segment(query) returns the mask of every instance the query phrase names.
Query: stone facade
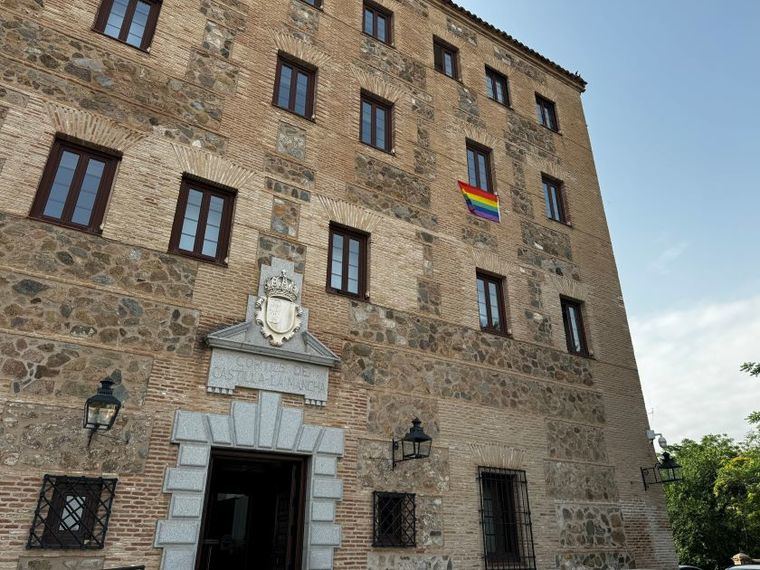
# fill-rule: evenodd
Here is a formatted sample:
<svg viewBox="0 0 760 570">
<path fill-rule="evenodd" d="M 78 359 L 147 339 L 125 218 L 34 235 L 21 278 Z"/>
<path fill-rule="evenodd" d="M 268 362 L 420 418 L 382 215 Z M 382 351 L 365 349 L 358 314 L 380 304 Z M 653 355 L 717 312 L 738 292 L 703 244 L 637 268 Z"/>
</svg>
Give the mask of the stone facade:
<svg viewBox="0 0 760 570">
<path fill-rule="evenodd" d="M 675 569 L 676 561 L 660 489 L 643 490 L 639 468 L 655 461 L 645 434 L 647 420 L 581 102 L 584 82 L 443 0 L 375 0 L 394 14 L 393 46 L 361 34 L 361 1 L 324 0 L 320 9 L 299 0 L 180 0 L 163 3 L 150 51 L 137 50 L 91 29 L 99 1 L 0 0 L 0 521 L 0 570 L 90 570 L 142 564 L 149 570 L 192 569 L 211 447 L 251 453 L 266 451 L 306 455 L 312 472 L 304 570 L 474 570 L 484 567 L 478 467 L 524 471 L 530 503 L 536 569 Z M 327 401 L 318 407 L 297 394 L 238 387 L 233 395 L 208 389 L 213 334 L 251 322 L 249 304 L 263 271 L 277 260 L 291 262 L 300 285 L 299 302 L 308 310 L 308 330 L 342 361 L 327 377 Z M 29 217 L 31 207 L 55 136 L 116 152 L 120 158 L 101 227 L 89 234 Z M 104 550 L 93 552 L 25 550 L 44 474 L 106 476 L 119 480 Z M 192 176 L 235 191 L 228 257 L 216 264 L 168 252 L 182 176 Z M 348 298 L 325 290 L 331 222 L 369 233 L 367 297 Z M 415 493 L 417 520 L 416 548 L 384 549 L 372 547 L 374 491 Z M 466 140 L 492 148 L 492 176 L 502 201 L 500 224 L 470 215 L 456 183 L 467 177 Z M 317 67 L 314 115 L 303 118 L 272 105 L 278 52 Z M 393 103 L 394 149 L 386 153 L 359 142 L 359 96 L 364 89 Z M 88 444 L 81 408 L 103 378 L 110 378 L 123 405 L 113 430 Z M 503 276 L 507 328 L 501 336 L 480 331 L 475 283 L 477 269 Z M 592 358 L 567 354 L 559 296 L 583 300 Z M 431 458 L 391 466 L 391 438 L 402 436 L 415 416 L 434 439 Z M 573 225 L 546 220 L 541 175 L 563 180 Z M 434 35 L 459 48 L 460 81 L 435 72 L 432 45 Z M 485 64 L 509 77 L 510 107 L 489 100 L 483 77 Z M 562 133 L 543 128 L 535 117 L 535 93 L 555 101 Z"/>
</svg>

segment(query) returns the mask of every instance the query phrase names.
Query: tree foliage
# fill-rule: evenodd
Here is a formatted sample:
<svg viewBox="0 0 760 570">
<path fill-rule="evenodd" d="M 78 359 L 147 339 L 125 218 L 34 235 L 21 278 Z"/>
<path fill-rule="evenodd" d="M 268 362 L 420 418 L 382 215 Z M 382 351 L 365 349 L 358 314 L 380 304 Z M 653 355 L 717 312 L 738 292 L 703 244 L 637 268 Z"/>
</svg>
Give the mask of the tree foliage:
<svg viewBox="0 0 760 570">
<path fill-rule="evenodd" d="M 756 558 L 760 557 L 760 410 L 747 418 L 756 429 L 740 443 L 724 435 L 707 435 L 698 442 L 687 439 L 669 449 L 682 468 L 683 482 L 666 486 L 666 499 L 679 559 L 682 564 L 693 564 L 706 570 L 723 569 L 731 564 L 730 557 L 742 551 Z M 760 363 L 744 363 L 742 370 L 756 377 L 760 376 Z"/>
</svg>

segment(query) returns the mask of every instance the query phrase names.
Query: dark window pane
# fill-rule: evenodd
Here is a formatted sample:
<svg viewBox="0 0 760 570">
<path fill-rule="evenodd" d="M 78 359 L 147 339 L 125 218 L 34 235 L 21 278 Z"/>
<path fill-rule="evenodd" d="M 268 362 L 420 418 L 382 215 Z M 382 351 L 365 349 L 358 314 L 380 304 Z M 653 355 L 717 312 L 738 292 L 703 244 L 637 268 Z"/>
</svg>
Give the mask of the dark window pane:
<svg viewBox="0 0 760 570">
<path fill-rule="evenodd" d="M 378 14 L 376 16 L 377 38 L 383 42 L 387 42 L 388 40 L 387 36 L 386 17 Z"/>
<path fill-rule="evenodd" d="M 362 101 L 362 111 L 361 140 L 366 144 L 372 144 L 372 105 L 366 101 Z"/>
<path fill-rule="evenodd" d="M 468 181 L 471 186 L 478 186 L 477 169 L 476 156 L 474 151 L 470 149 L 467 150 L 468 164 Z"/>
<path fill-rule="evenodd" d="M 69 193 L 74 174 L 80 159 L 80 155 L 69 151 L 63 151 L 61 158 L 50 192 L 47 203 L 43 211 L 43 215 L 54 218 L 60 219 Z"/>
<path fill-rule="evenodd" d="M 290 88 L 293 70 L 290 66 L 284 64 L 281 66 L 280 79 L 278 90 L 278 97 L 277 104 L 282 107 L 286 108 L 289 106 L 290 96 Z"/>
<path fill-rule="evenodd" d="M 489 326 L 488 307 L 488 303 L 485 290 L 485 283 L 482 278 L 478 278 L 477 283 L 478 300 L 480 324 L 483 329 Z"/>
<path fill-rule="evenodd" d="M 297 75 L 296 93 L 295 112 L 305 117 L 307 106 L 308 84 L 309 79 L 307 75 L 299 71 Z"/>
<path fill-rule="evenodd" d="M 566 299 L 562 299 L 562 309 L 568 352 L 584 355 L 588 352 L 585 335 L 581 303 Z"/>
<path fill-rule="evenodd" d="M 444 52 L 444 71 L 447 76 L 454 77 L 454 60 L 453 55 L 449 52 Z"/>
<path fill-rule="evenodd" d="M 72 217 L 72 222 L 76 224 L 85 225 L 89 225 L 106 164 L 100 160 L 90 159 L 88 163 L 74 211 Z"/>
<path fill-rule="evenodd" d="M 189 191 L 180 241 L 180 249 L 192 252 L 194 249 L 203 198 L 203 193 L 197 190 L 191 189 Z"/>
<path fill-rule="evenodd" d="M 202 250 L 202 254 L 211 257 L 216 257 L 218 244 L 222 222 L 224 201 L 220 196 L 211 196 L 209 206 L 204 239 Z"/>
<path fill-rule="evenodd" d="M 374 16 L 373 12 L 369 9 L 365 7 L 364 10 L 364 31 L 366 34 L 373 35 L 374 28 L 373 25 L 374 20 Z"/>
<path fill-rule="evenodd" d="M 111 8 L 104 31 L 105 34 L 115 38 L 119 38 L 126 14 L 129 3 L 129 0 L 113 0 Z"/>
<path fill-rule="evenodd" d="M 137 47 L 141 46 L 144 34 L 146 29 L 151 7 L 147 2 L 138 1 L 136 5 L 135 10 L 127 38 L 127 43 Z"/>
<path fill-rule="evenodd" d="M 330 236 L 331 242 L 328 265 L 328 286 L 331 290 L 353 296 L 361 297 L 366 289 L 365 283 L 366 267 L 366 257 L 367 237 L 363 234 L 344 228 L 331 227 L 331 232 Z"/>
<path fill-rule="evenodd" d="M 376 138 L 375 145 L 382 150 L 387 150 L 386 145 L 386 110 L 380 107 L 376 107 Z"/>
</svg>

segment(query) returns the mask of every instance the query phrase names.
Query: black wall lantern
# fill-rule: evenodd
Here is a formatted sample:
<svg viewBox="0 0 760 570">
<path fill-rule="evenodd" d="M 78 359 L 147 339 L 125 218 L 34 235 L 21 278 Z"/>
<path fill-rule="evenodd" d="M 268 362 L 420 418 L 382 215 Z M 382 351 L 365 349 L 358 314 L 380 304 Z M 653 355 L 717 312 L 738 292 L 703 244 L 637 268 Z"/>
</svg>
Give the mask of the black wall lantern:
<svg viewBox="0 0 760 570">
<path fill-rule="evenodd" d="M 415 418 L 412 422 L 412 426 L 407 434 L 400 441 L 393 438 L 391 451 L 392 459 L 392 468 L 395 469 L 395 464 L 405 461 L 416 459 L 423 459 L 430 456 L 432 444 L 432 438 L 424 432 L 419 419 Z"/>
<path fill-rule="evenodd" d="M 682 481 L 681 467 L 673 457 L 667 452 L 663 452 L 661 460 L 651 468 L 641 468 L 642 475 L 645 491 L 650 486 L 658 484 L 665 484 Z"/>
<path fill-rule="evenodd" d="M 112 388 L 114 382 L 109 378 L 105 378 L 100 382 L 100 386 L 96 394 L 87 399 L 84 410 L 83 428 L 90 430 L 88 442 L 88 448 L 95 433 L 97 432 L 110 430 L 114 424 L 121 406 L 121 401 L 114 396 Z"/>
</svg>

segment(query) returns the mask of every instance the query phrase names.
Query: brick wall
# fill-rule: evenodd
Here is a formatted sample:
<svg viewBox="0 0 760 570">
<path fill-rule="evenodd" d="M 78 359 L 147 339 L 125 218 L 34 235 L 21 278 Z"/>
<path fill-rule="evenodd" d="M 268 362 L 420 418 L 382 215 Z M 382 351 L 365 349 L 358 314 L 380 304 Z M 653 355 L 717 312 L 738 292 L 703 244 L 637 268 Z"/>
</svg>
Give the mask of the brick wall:
<svg viewBox="0 0 760 570">
<path fill-rule="evenodd" d="M 655 463 L 644 434 L 647 420 L 582 106 L 580 82 L 477 23 L 443 1 L 379 0 L 396 18 L 394 47 L 385 46 L 360 33 L 361 1 L 325 0 L 323 11 L 296 0 L 164 0 L 151 51 L 144 53 L 92 31 L 98 1 L 0 0 L 0 289 L 0 375 L 4 387 L 0 393 L 0 570 L 16 568 L 24 547 L 43 474 L 111 474 L 120 478 L 106 549 L 93 555 L 110 565 L 143 563 L 157 569 L 161 552 L 152 547 L 156 521 L 166 516 L 169 498 L 161 493 L 164 470 L 177 462 L 169 437 L 175 409 L 228 413 L 230 397 L 206 393 L 209 352 L 201 342 L 208 331 L 244 320 L 248 294 L 256 293 L 260 264 L 273 256 L 290 259 L 304 276 L 303 304 L 310 309 L 310 330 L 345 360 L 331 375 L 326 408 L 307 408 L 305 422 L 346 428 L 346 452 L 338 468 L 346 489 L 336 517 L 343 526 L 343 547 L 336 553 L 336 568 L 397 568 L 409 557 L 464 569 L 482 568 L 476 445 L 495 444 L 503 453 L 520 449 L 518 467 L 527 471 L 538 567 L 547 568 L 675 568 L 675 558 L 660 489 L 643 490 L 638 467 Z M 99 237 L 27 219 L 54 135 L 59 132 L 123 152 Z M 213 265 L 166 253 L 181 180 L 184 171 L 237 188 L 228 265 Z M 371 496 L 373 490 L 415 491 L 430 509 L 428 537 L 414 552 L 371 549 Z M 328 228 L 331 220 L 371 232 L 368 300 L 361 303 L 325 292 Z M 307 120 L 271 106 L 277 51 L 288 52 L 318 66 L 315 119 Z M 466 178 L 466 138 L 493 148 L 494 183 L 501 197 L 501 224 L 486 222 L 469 215 L 456 183 Z M 113 434 L 124 443 L 96 439 L 88 452 L 78 423 L 84 398 L 117 369 L 126 404 Z M 410 420 L 384 412 L 395 409 L 418 414 L 436 434 L 434 460 L 405 465 L 391 474 L 384 458 L 390 433 Z M 476 267 L 504 275 L 511 339 L 479 332 L 475 285 Z M 362 88 L 394 101 L 395 155 L 359 143 L 359 95 Z M 559 295 L 585 300 L 592 360 L 566 355 Z M 564 180 L 573 227 L 545 219 L 541 173 Z M 433 34 L 460 48 L 460 82 L 433 70 Z M 509 77 L 509 109 L 486 98 L 485 64 Z M 536 123 L 535 92 L 556 102 L 562 132 L 554 133 Z M 120 307 L 141 309 L 123 322 L 112 322 Z M 594 546 L 579 517 L 593 525 Z M 235 398 L 256 400 L 255 391 L 242 392 Z M 294 396 L 286 405 L 305 405 Z"/>
</svg>

